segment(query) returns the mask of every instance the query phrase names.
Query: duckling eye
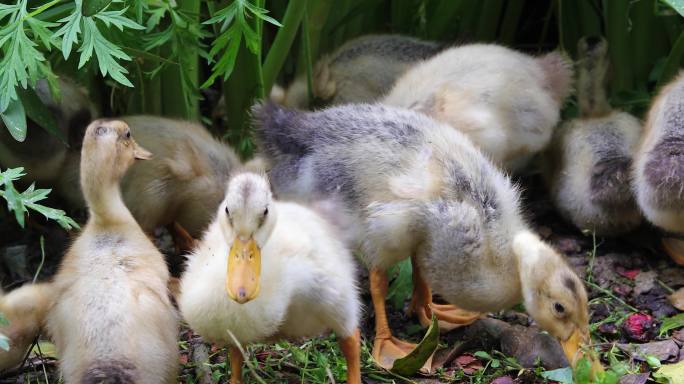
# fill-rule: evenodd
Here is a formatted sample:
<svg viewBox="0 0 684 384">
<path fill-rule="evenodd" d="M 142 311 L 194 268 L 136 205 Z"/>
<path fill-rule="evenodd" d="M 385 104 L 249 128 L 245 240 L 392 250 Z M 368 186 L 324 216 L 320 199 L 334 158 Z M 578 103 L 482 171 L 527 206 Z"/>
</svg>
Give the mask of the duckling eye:
<svg viewBox="0 0 684 384">
<path fill-rule="evenodd" d="M 554 303 L 554 309 L 557 314 L 562 315 L 565 313 L 565 308 L 562 304 L 558 303 Z"/>
<path fill-rule="evenodd" d="M 226 215 L 230 218 L 230 213 L 228 207 L 226 207 L 225 210 Z"/>
<path fill-rule="evenodd" d="M 268 208 L 265 208 L 263 215 L 264 219 L 268 214 L 269 212 Z"/>
<path fill-rule="evenodd" d="M 130 130 L 126 132 L 126 138 L 129 139 L 130 139 L 131 135 L 131 134 Z"/>
</svg>

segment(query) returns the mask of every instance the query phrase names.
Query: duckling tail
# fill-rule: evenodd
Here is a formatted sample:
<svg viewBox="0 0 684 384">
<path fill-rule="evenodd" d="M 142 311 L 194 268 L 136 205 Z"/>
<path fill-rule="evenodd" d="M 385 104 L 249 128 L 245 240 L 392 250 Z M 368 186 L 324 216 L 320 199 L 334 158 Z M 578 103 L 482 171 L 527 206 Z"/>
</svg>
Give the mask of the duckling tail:
<svg viewBox="0 0 684 384">
<path fill-rule="evenodd" d="M 666 136 L 655 146 L 651 152 L 647 154 L 647 160 L 643 171 L 648 186 L 652 191 L 654 203 L 662 207 L 681 207 L 684 203 L 684 138 L 673 136 Z"/>
<path fill-rule="evenodd" d="M 597 162 L 590 180 L 591 199 L 593 203 L 608 205 L 623 205 L 634 201 L 630 185 L 630 171 L 632 162 L 630 157 L 626 156 L 617 156 L 603 159 Z"/>
<path fill-rule="evenodd" d="M 91 364 L 91 365 L 85 372 L 81 381 L 81 384 L 130 384 L 138 382 L 136 378 L 136 368 L 131 362 L 124 360 L 112 360 L 108 361 L 98 360 Z"/>
<path fill-rule="evenodd" d="M 310 148 L 309 140 L 310 132 L 300 123 L 302 112 L 292 109 L 285 108 L 267 100 L 266 102 L 254 105 L 251 110 L 253 124 L 255 128 L 256 139 L 261 149 L 270 157 L 278 159 L 285 157 L 294 156 L 299 157 L 309 152 Z"/>
</svg>

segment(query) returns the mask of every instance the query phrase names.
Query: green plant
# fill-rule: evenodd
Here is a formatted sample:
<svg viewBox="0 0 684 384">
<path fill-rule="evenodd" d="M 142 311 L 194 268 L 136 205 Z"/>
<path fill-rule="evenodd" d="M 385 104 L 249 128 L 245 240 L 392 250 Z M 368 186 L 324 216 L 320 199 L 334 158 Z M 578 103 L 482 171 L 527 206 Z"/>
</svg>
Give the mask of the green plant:
<svg viewBox="0 0 684 384">
<path fill-rule="evenodd" d="M 12 183 L 25 175 L 22 167 L 4 170 L 6 171 L 0 173 L 0 187 L 4 188 L 0 190 L 0 194 L 6 201 L 9 212 L 14 212 L 16 220 L 22 228 L 25 226 L 25 214 L 28 214 L 30 209 L 42 214 L 48 219 L 54 220 L 63 228 L 67 230 L 74 228 L 79 228 L 78 224 L 61 210 L 48 207 L 37 203 L 38 202 L 45 199 L 51 190 L 49 189 L 38 189 L 32 184 L 23 192 L 18 192 Z"/>
</svg>

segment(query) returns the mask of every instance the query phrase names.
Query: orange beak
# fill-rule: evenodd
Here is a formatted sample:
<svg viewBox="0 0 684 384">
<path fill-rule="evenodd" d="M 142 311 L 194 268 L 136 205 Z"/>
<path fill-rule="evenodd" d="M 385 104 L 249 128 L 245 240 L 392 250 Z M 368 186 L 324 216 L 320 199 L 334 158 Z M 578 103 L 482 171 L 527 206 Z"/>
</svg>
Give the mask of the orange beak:
<svg viewBox="0 0 684 384">
<path fill-rule="evenodd" d="M 243 304 L 257 297 L 260 289 L 259 281 L 260 277 L 261 255 L 260 250 L 255 240 L 252 238 L 246 241 L 236 237 L 230 249 L 228 261 L 226 284 L 226 289 L 230 298 L 238 303 Z"/>
<path fill-rule="evenodd" d="M 588 358 L 591 363 L 592 368 L 591 372 L 594 379 L 596 378 L 596 373 L 604 371 L 603 367 L 598 359 L 592 351 L 586 351 L 580 347 L 591 345 L 591 339 L 589 334 L 585 332 L 581 332 L 577 328 L 568 339 L 561 342 L 565 355 L 573 368 L 576 367 L 577 362 L 584 357 Z"/>
</svg>

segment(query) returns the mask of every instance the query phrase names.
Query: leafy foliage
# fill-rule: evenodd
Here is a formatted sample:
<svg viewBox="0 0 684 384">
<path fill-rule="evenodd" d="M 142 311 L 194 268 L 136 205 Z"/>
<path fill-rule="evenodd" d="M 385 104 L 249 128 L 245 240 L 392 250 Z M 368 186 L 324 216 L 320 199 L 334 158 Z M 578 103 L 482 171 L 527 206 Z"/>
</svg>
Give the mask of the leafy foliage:
<svg viewBox="0 0 684 384">
<path fill-rule="evenodd" d="M 14 212 L 17 221 L 21 227 L 25 227 L 25 214 L 29 213 L 28 208 L 40 213 L 48 219 L 54 220 L 62 227 L 67 230 L 74 228 L 79 228 L 78 224 L 61 210 L 48 207 L 37 203 L 38 202 L 45 199 L 51 190 L 49 189 L 38 189 L 32 184 L 23 192 L 18 192 L 12 183 L 25 175 L 22 166 L 18 168 L 12 168 L 0 173 L 0 187 L 4 188 L 0 191 L 0 195 L 6 200 L 9 211 Z"/>
<path fill-rule="evenodd" d="M 282 26 L 278 21 L 267 15 L 268 11 L 251 3 L 247 0 L 236 0 L 217 12 L 203 24 L 220 24 L 220 35 L 213 41 L 209 56 L 213 59 L 223 52 L 213 66 L 213 73 L 201 87 L 208 87 L 221 75 L 225 80 L 232 74 L 240 44 L 244 37 L 247 48 L 256 55 L 261 50 L 261 36 L 247 23 L 247 17 L 255 17 L 277 26 Z"/>
</svg>

